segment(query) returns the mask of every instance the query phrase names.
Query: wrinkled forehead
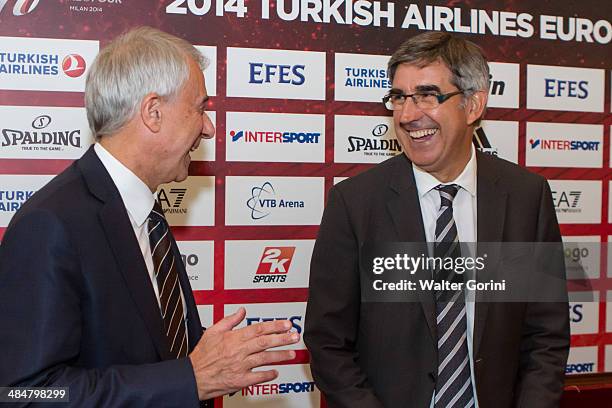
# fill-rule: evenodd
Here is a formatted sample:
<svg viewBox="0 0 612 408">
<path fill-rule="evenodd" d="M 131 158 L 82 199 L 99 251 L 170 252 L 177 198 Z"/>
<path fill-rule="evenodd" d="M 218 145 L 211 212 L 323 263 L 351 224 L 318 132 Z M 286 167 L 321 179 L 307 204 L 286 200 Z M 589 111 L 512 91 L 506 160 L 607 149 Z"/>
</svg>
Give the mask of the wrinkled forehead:
<svg viewBox="0 0 612 408">
<path fill-rule="evenodd" d="M 403 63 L 397 66 L 392 84 L 393 89 L 399 89 L 405 92 L 445 91 L 452 87 L 452 73 L 448 67 L 441 61 L 436 60 L 428 64 Z"/>
</svg>

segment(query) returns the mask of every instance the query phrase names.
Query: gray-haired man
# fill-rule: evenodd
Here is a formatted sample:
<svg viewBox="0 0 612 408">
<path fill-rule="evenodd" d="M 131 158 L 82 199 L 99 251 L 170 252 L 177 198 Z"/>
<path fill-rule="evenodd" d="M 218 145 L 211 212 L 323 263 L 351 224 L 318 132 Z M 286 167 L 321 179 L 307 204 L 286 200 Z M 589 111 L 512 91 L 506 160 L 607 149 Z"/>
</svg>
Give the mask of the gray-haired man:
<svg viewBox="0 0 612 408">
<path fill-rule="evenodd" d="M 191 155 L 203 138 L 213 137 L 215 129 L 205 112 L 207 97 L 202 70 L 205 64 L 197 50 L 186 41 L 151 28 L 138 28 L 119 37 L 101 51 L 88 74 L 85 96 L 89 124 L 98 141 L 86 154 L 35 194 L 12 219 L 0 248 L 0 324 L 4 327 L 0 340 L 3 355 L 0 367 L 0 386 L 68 387 L 71 407 L 181 407 L 198 406 L 199 402 L 241 389 L 246 386 L 276 378 L 276 370 L 251 372 L 252 368 L 294 358 L 294 351 L 266 351 L 271 347 L 295 343 L 299 339 L 288 321 L 269 322 L 233 330 L 245 316 L 244 308 L 203 332 L 191 290 L 177 246 L 154 196 L 159 184 L 186 179 Z"/>
</svg>

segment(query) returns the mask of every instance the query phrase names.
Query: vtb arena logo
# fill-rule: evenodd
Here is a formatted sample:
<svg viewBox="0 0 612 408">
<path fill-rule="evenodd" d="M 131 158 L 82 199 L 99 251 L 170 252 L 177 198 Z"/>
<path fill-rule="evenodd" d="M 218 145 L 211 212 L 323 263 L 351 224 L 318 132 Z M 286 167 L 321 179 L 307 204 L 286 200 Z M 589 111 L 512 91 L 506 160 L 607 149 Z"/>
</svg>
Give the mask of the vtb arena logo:
<svg viewBox="0 0 612 408">
<path fill-rule="evenodd" d="M 38 6 L 39 0 L 15 0 L 13 8 L 13 16 L 21 16 L 30 13 Z M 0 13 L 4 9 L 5 5 L 11 0 L 0 0 Z"/>
</svg>

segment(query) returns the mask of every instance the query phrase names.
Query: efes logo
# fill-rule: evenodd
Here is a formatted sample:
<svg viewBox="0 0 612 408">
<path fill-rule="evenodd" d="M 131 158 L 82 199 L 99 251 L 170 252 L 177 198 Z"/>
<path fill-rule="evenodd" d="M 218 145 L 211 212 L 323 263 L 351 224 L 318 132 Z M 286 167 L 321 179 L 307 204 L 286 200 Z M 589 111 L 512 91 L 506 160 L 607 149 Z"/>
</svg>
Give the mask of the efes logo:
<svg viewBox="0 0 612 408">
<path fill-rule="evenodd" d="M 531 149 L 535 149 L 539 148 L 542 150 L 556 150 L 558 151 L 571 150 L 599 151 L 600 141 L 593 141 L 559 140 L 537 139 L 530 139 L 529 141 Z"/>
<path fill-rule="evenodd" d="M 242 130 L 238 131 L 232 130 L 230 134 L 232 142 L 242 141 L 245 143 L 286 143 L 309 144 L 318 144 L 322 133 L 316 132 L 288 132 L 266 131 L 246 131 Z"/>
<path fill-rule="evenodd" d="M 559 212 L 574 213 L 581 212 L 582 210 L 578 205 L 582 195 L 582 191 L 575 190 L 577 191 L 552 191 L 554 205 L 558 213 Z"/>
<path fill-rule="evenodd" d="M 62 69 L 66 75 L 72 78 L 76 78 L 82 76 L 86 69 L 86 64 L 84 58 L 78 54 L 70 54 L 65 57 L 62 62 Z"/>
<path fill-rule="evenodd" d="M 498 156 L 498 149 L 491 146 L 491 144 L 487 137 L 486 133 L 482 127 L 476 129 L 473 136 L 473 143 L 478 150 L 484 153 L 489 154 L 493 156 Z"/>
<path fill-rule="evenodd" d="M 188 210 L 187 208 L 181 208 L 181 205 L 185 197 L 187 190 L 186 188 L 172 188 L 167 191 L 163 188 L 161 188 L 158 193 L 158 200 L 164 209 L 164 214 L 187 214 Z"/>
<path fill-rule="evenodd" d="M 258 283 L 285 282 L 288 271 L 291 264 L 296 247 L 292 246 L 293 247 L 266 247 L 263 252 L 256 274 L 253 279 L 253 283 Z"/>
<path fill-rule="evenodd" d="M 273 186 L 270 182 L 266 182 L 259 186 L 253 187 L 251 190 L 251 196 L 246 203 L 248 208 L 251 210 L 251 219 L 258 220 L 268 216 L 274 208 L 305 208 L 305 203 L 301 200 L 293 200 L 275 199 L 276 193 Z"/>
<path fill-rule="evenodd" d="M 37 6 L 40 0 L 15 0 L 12 12 L 14 16 L 20 16 L 31 13 Z M 11 0 L 0 0 L 0 13 L 5 6 Z"/>
<path fill-rule="evenodd" d="M 24 150 L 33 150 L 60 151 L 67 147 L 81 148 L 81 129 L 74 129 L 54 131 L 43 131 L 52 123 L 52 119 L 50 115 L 41 115 L 34 118 L 31 124 L 31 129 L 18 129 L 0 128 L 1 134 L 0 143 L 0 147 L 19 146 Z"/>
<path fill-rule="evenodd" d="M 377 155 L 392 156 L 401 151 L 401 145 L 397 139 L 382 139 L 383 136 L 387 134 L 389 127 L 387 124 L 382 123 L 374 126 L 371 131 L 371 135 L 375 138 L 367 138 L 355 136 L 348 136 L 349 146 L 347 152 L 358 152 L 362 151 L 366 154 Z"/>
</svg>

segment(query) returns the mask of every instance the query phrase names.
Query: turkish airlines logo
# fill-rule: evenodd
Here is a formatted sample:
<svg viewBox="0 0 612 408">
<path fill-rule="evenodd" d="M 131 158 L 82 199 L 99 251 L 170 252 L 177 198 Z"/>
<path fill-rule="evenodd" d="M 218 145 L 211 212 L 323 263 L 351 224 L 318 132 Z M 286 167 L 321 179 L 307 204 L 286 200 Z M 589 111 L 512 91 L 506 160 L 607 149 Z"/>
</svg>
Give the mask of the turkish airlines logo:
<svg viewBox="0 0 612 408">
<path fill-rule="evenodd" d="M 31 12 L 35 9 L 39 2 L 39 0 L 17 0 L 13 8 L 13 16 L 21 16 L 27 14 Z M 10 0 L 0 0 L 0 13 L 6 5 L 6 3 Z"/>
<path fill-rule="evenodd" d="M 86 68 L 86 64 L 84 58 L 77 54 L 71 54 L 66 56 L 62 62 L 62 68 L 65 74 L 70 77 L 75 78 L 80 77 L 84 73 Z"/>
<path fill-rule="evenodd" d="M 265 247 L 261 260 L 255 276 L 252 283 L 267 282 L 265 283 L 276 282 L 285 282 L 293 257 L 295 250 L 295 246 L 290 247 Z"/>
</svg>

